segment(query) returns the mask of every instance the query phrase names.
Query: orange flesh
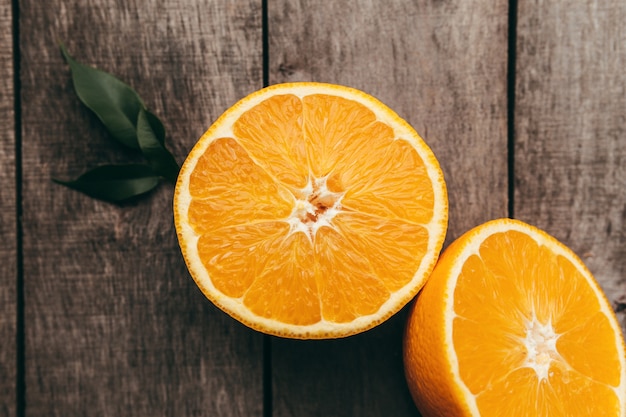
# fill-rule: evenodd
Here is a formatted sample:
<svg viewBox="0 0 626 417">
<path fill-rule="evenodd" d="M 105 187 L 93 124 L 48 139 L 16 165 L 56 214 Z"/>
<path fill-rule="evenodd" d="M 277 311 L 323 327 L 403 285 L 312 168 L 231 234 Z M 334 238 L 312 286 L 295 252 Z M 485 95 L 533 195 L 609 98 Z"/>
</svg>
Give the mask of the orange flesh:
<svg viewBox="0 0 626 417">
<path fill-rule="evenodd" d="M 234 136 L 216 139 L 199 159 L 191 175 L 189 189 L 192 199 L 188 213 L 191 226 L 199 236 L 198 251 L 215 287 L 227 296 L 240 299 L 255 314 L 287 323 L 305 325 L 325 321 L 340 323 L 349 322 L 360 316 L 375 313 L 391 294 L 411 281 L 427 249 L 428 231 L 422 226 L 433 217 L 434 192 L 423 161 L 410 144 L 401 138 L 395 138 L 390 127 L 379 121 L 371 111 L 359 103 L 330 95 L 310 95 L 301 99 L 291 94 L 271 97 L 243 114 L 233 125 Z M 316 181 L 321 181 L 327 192 L 321 193 Z M 294 229 L 294 213 L 298 228 Z"/>
<path fill-rule="evenodd" d="M 528 416 L 531 409 L 536 416 L 618 416 L 620 412 L 619 400 L 613 388 L 619 386 L 621 370 L 614 332 L 605 314 L 601 312 L 597 296 L 586 280 L 569 260 L 540 245 L 527 235 L 512 231 L 492 235 L 483 242 L 477 255 L 470 256 L 465 263 L 456 283 L 454 295 L 453 344 L 457 355 L 460 377 L 475 399 L 482 416 Z M 524 259 L 536 260 L 533 265 L 523 265 Z"/>
</svg>

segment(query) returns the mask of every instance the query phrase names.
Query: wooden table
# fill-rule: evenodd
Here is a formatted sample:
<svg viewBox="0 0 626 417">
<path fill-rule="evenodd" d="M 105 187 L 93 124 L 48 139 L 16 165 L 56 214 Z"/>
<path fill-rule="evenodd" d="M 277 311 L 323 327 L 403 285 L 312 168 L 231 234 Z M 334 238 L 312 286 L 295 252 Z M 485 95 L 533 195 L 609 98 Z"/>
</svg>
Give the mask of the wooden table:
<svg viewBox="0 0 626 417">
<path fill-rule="evenodd" d="M 306 0 L 0 0 L 0 378 L 0 416 L 264 416 L 418 416 L 405 384 L 401 358 L 401 336 L 406 310 L 366 334 L 335 341 L 293 341 L 260 335 L 229 318 L 204 299 L 187 272 L 176 242 L 171 210 L 172 186 L 163 186 L 146 198 L 121 206 L 100 202 L 53 183 L 51 177 L 71 178 L 100 163 L 136 160 L 109 138 L 95 117 L 78 102 L 57 44 L 62 40 L 77 59 L 111 72 L 133 86 L 167 127 L 167 143 L 179 162 L 218 115 L 238 99 L 264 85 L 294 80 L 313 80 L 351 85 L 378 97 L 409 121 L 425 138 L 439 158 L 449 186 L 450 222 L 447 244 L 473 226 L 492 218 L 512 216 L 539 226 L 572 247 L 591 268 L 625 325 L 626 277 L 626 4 L 623 0 L 583 1 L 430 0 L 340 1 Z"/>
</svg>

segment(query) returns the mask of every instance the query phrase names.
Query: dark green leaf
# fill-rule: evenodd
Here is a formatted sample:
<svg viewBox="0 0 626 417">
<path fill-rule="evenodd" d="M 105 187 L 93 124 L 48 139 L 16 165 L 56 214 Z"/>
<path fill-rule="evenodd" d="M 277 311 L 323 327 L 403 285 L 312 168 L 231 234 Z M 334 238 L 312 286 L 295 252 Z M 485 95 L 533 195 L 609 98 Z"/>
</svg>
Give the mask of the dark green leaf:
<svg viewBox="0 0 626 417">
<path fill-rule="evenodd" d="M 88 108 L 92 110 L 103 123 L 112 136 L 123 144 L 132 148 L 138 148 L 136 133 L 136 122 L 140 108 L 145 110 L 145 106 L 138 94 L 129 86 L 112 75 L 103 71 L 85 65 L 78 62 L 71 57 L 62 44 L 61 50 L 71 70 L 74 87 L 79 98 Z"/>
<path fill-rule="evenodd" d="M 161 145 L 165 146 L 165 129 L 162 123 L 156 115 L 145 109 L 145 114 L 148 120 L 149 124 L 157 139 Z"/>
<path fill-rule="evenodd" d="M 142 152 L 154 171 L 175 184 L 179 171 L 179 167 L 171 153 L 164 147 L 164 138 L 160 138 L 158 135 L 164 134 L 164 130 L 162 130 L 162 126 L 156 117 L 143 110 L 140 110 L 137 122 L 137 135 L 140 148 Z M 159 124 L 153 125 L 156 121 Z"/>
<path fill-rule="evenodd" d="M 54 179 L 55 182 L 84 193 L 92 197 L 111 202 L 119 202 L 146 193 L 156 187 L 159 182 L 159 176 L 155 173 L 149 165 L 135 164 L 129 165 L 106 165 L 95 168 L 83 174 L 75 180 L 69 181 L 65 181 Z"/>
</svg>

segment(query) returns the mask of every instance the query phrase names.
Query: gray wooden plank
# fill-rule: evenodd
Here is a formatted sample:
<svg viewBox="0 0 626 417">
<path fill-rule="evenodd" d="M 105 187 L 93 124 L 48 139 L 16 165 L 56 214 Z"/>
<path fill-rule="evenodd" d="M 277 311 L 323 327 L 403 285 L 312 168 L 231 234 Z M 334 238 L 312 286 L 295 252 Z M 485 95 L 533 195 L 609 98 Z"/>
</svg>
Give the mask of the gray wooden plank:
<svg viewBox="0 0 626 417">
<path fill-rule="evenodd" d="M 598 280 L 616 309 L 623 311 L 626 304 L 626 133 L 626 33 L 622 27 L 626 17 L 626 3 L 616 0 L 600 2 L 584 1 L 574 3 L 558 0 L 549 2 L 536 1 L 520 2 L 518 14 L 517 71 L 515 130 L 515 215 L 544 229 L 571 247 L 584 261 Z M 626 317 L 620 313 L 621 326 L 626 329 Z"/>
<path fill-rule="evenodd" d="M 471 227 L 490 219 L 507 215 L 507 99 L 506 94 L 508 2 L 499 0 L 446 1 L 324 2 L 319 0 L 269 2 L 269 38 L 270 82 L 309 80 L 344 84 L 361 89 L 379 98 L 411 123 L 432 147 L 440 162 L 449 188 L 450 212 L 449 242 Z M 407 416 L 416 414 L 404 380 L 401 355 L 401 340 L 405 311 L 368 333 L 342 340 L 307 343 L 272 339 L 274 416 Z"/>
<path fill-rule="evenodd" d="M 15 134 L 13 48 L 12 12 L 10 0 L 0 0 L 0 127 L 0 185 L 0 236 L 2 236 L 0 244 L 0 417 L 14 416 L 16 412 L 16 306 L 17 294 L 16 290 L 17 276 L 17 222 L 16 195 Z"/>
<path fill-rule="evenodd" d="M 50 182 L 52 177 L 70 178 L 104 162 L 126 162 L 137 159 L 110 141 L 96 118 L 80 105 L 72 89 L 68 71 L 56 43 L 62 40 L 77 59 L 116 74 L 136 89 L 152 111 L 161 117 L 169 134 L 166 141 L 180 162 L 212 121 L 240 97 L 262 86 L 261 0 L 231 2 L 202 0 L 130 2 L 112 0 L 21 0 L 23 136 L 24 252 L 27 416 L 258 416 L 262 414 L 262 337 L 217 310 L 201 294 L 186 271 L 174 232 L 171 204 L 173 187 L 165 184 L 145 199 L 119 206 L 100 202 Z"/>
</svg>

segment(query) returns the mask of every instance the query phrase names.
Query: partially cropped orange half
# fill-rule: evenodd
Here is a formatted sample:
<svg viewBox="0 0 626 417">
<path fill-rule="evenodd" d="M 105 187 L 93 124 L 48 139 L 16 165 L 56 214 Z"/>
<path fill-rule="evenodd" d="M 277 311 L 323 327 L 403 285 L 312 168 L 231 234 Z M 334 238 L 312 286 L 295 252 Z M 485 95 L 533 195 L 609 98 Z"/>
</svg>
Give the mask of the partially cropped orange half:
<svg viewBox="0 0 626 417">
<path fill-rule="evenodd" d="M 410 389 L 418 407 L 424 417 L 444 416 L 519 417 L 617 417 L 626 415 L 626 369 L 624 345 L 621 329 L 610 305 L 591 273 L 571 250 L 548 234 L 520 221 L 499 219 L 481 225 L 460 237 L 443 253 L 429 280 L 419 295 L 409 314 L 404 341 L 405 370 Z"/>
<path fill-rule="evenodd" d="M 179 242 L 190 273 L 206 297 L 227 313 L 251 328 L 273 335 L 296 338 L 337 338 L 364 331 L 387 319 L 415 296 L 434 267 L 444 239 L 447 225 L 447 196 L 443 176 L 435 156 L 413 128 L 378 100 L 358 90 L 338 85 L 306 82 L 274 85 L 247 96 L 226 111 L 197 142 L 182 167 L 175 190 L 174 213 Z"/>
</svg>

